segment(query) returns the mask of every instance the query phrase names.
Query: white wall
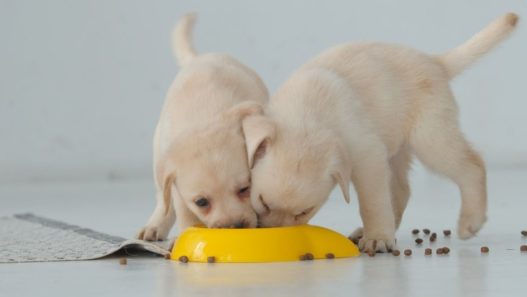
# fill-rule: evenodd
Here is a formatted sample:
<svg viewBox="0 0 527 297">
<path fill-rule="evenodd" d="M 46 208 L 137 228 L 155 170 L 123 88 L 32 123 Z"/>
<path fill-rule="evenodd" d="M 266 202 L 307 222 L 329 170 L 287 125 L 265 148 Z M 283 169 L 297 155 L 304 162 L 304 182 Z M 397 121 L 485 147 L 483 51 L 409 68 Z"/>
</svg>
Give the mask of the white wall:
<svg viewBox="0 0 527 297">
<path fill-rule="evenodd" d="M 496 17 L 507 11 L 515 11 L 525 18 L 512 38 L 452 83 L 461 109 L 462 127 L 492 166 L 527 166 L 527 93 L 525 89 L 527 62 L 527 7 L 524 2 L 516 0 L 380 1 L 249 1 L 245 0 L 229 1 L 135 1 L 1 0 L 0 9 L 0 182 L 146 177 L 151 175 L 151 138 L 164 93 L 177 71 L 169 46 L 169 34 L 175 21 L 187 11 L 197 11 L 200 18 L 194 34 L 199 51 L 217 51 L 230 53 L 255 69 L 273 90 L 299 65 L 325 48 L 341 42 L 360 40 L 376 40 L 402 43 L 430 52 L 440 52 L 459 44 Z"/>
</svg>

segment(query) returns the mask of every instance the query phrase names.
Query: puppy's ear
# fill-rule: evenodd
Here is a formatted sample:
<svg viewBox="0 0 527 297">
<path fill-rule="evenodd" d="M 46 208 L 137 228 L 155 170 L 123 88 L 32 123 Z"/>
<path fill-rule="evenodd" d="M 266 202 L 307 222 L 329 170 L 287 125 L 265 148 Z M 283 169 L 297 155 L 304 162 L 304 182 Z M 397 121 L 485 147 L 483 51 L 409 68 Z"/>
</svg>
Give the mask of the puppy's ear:
<svg viewBox="0 0 527 297">
<path fill-rule="evenodd" d="M 332 178 L 336 181 L 340 188 L 343 194 L 344 198 L 347 203 L 350 203 L 349 185 L 351 181 L 351 171 L 349 159 L 348 155 L 344 147 L 341 143 L 337 143 L 334 148 L 332 169 L 330 170 Z"/>
<path fill-rule="evenodd" d="M 170 174 L 165 178 L 163 186 L 163 199 L 165 207 L 165 215 L 169 214 L 169 210 L 173 207 L 172 194 L 172 186 L 174 185 L 175 179 L 175 174 Z"/>
<path fill-rule="evenodd" d="M 165 209 L 165 215 L 167 215 L 172 207 L 173 209 L 172 192 L 172 188 L 174 184 L 175 180 L 175 169 L 172 162 L 167 158 L 161 158 L 156 167 L 156 181 L 163 194 L 163 198 Z"/>
<path fill-rule="evenodd" d="M 224 116 L 232 120 L 232 119 L 237 121 L 242 120 L 248 116 L 255 115 L 263 115 L 263 106 L 259 103 L 252 101 L 245 101 L 232 107 L 224 113 Z"/>
<path fill-rule="evenodd" d="M 247 116 L 242 122 L 242 127 L 246 144 L 249 168 L 253 168 L 257 160 L 262 157 L 275 138 L 276 130 L 275 124 L 267 117 L 261 115 Z"/>
</svg>

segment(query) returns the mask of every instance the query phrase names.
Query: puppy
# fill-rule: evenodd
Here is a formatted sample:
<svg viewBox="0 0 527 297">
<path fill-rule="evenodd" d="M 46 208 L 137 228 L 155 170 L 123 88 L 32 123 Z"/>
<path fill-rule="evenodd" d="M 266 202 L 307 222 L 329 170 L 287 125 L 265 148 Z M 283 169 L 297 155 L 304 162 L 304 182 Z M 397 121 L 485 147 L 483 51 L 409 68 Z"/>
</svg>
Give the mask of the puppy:
<svg viewBox="0 0 527 297">
<path fill-rule="evenodd" d="M 459 236 L 464 239 L 471 237 L 481 228 L 486 219 L 487 200 L 485 167 L 483 161 L 465 139 L 459 128 L 457 107 L 448 82 L 505 38 L 516 26 L 517 16 L 511 13 L 498 18 L 482 31 L 460 46 L 442 55 L 430 55 L 405 47 L 379 43 L 357 43 L 341 45 L 330 49 L 308 62 L 292 75 L 272 98 L 266 111 L 267 116 L 254 117 L 244 123 L 252 176 L 251 200 L 263 226 L 275 226 L 305 224 L 319 210 L 337 183 L 342 190 L 345 200 L 349 202 L 349 181 L 353 182 L 358 195 L 364 228 L 355 233 L 361 249 L 368 251 L 388 251 L 395 245 L 394 234 L 399 225 L 409 197 L 408 173 L 413 154 L 430 169 L 452 179 L 460 187 L 462 202 L 458 230 Z"/>
<path fill-rule="evenodd" d="M 250 186 L 250 170 L 248 163 L 245 142 L 241 124 L 244 119 L 263 112 L 262 104 L 266 103 L 268 96 L 267 89 L 256 73 L 233 58 L 222 54 L 209 54 L 197 55 L 190 41 L 191 31 L 194 19 L 194 15 L 187 15 L 176 26 L 173 39 L 175 56 L 182 69 L 170 87 L 155 132 L 153 147 L 154 153 L 154 174 L 157 191 L 157 204 L 151 217 L 137 237 L 146 240 L 161 240 L 166 238 L 172 226 L 176 220 L 179 231 L 196 224 L 204 224 L 210 227 L 255 227 L 258 220 L 249 200 Z"/>
</svg>

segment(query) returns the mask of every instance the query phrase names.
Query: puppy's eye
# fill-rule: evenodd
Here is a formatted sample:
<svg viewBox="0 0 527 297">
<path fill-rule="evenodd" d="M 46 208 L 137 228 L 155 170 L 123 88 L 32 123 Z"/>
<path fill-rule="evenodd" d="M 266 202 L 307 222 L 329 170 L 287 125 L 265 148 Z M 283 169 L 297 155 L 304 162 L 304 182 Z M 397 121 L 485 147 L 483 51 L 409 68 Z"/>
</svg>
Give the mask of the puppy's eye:
<svg viewBox="0 0 527 297">
<path fill-rule="evenodd" d="M 250 193 L 250 188 L 248 185 L 247 187 L 243 187 L 238 190 L 237 195 L 240 198 L 245 198 L 249 197 Z"/>
<path fill-rule="evenodd" d="M 210 204 L 208 199 L 204 197 L 200 197 L 199 199 L 195 201 L 195 203 L 198 207 L 203 208 L 209 206 L 209 204 Z"/>
<path fill-rule="evenodd" d="M 314 208 L 315 207 L 310 207 L 312 208 L 309 208 L 294 216 L 295 221 L 300 219 L 310 213 Z"/>
</svg>

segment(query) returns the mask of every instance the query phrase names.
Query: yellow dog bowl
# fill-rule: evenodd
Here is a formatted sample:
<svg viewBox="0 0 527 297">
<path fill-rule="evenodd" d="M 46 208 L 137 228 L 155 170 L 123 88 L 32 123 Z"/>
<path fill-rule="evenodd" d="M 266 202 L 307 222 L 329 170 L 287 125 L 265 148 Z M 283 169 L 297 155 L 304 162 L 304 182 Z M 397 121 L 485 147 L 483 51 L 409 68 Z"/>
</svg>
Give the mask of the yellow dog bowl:
<svg viewBox="0 0 527 297">
<path fill-rule="evenodd" d="M 171 252 L 171 260 L 195 262 L 244 263 L 296 261 L 303 259 L 344 258 L 358 256 L 360 253 L 358 249 L 349 239 L 338 233 L 322 227 L 307 225 L 299 226 L 271 228 L 241 229 L 211 229 L 199 227 L 191 227 L 184 231 L 177 240 Z"/>
</svg>

